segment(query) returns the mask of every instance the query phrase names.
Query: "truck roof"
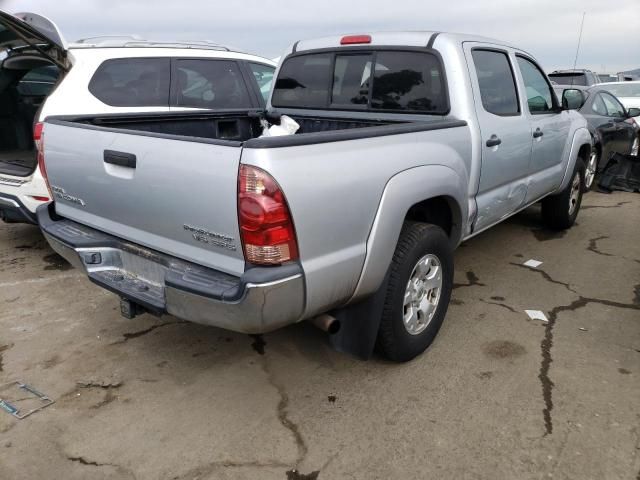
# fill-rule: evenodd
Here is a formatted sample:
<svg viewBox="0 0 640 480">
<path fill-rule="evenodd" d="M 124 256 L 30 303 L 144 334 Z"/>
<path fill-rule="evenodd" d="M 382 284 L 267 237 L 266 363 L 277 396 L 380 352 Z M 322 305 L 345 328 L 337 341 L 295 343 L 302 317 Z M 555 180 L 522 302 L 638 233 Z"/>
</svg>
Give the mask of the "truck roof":
<svg viewBox="0 0 640 480">
<path fill-rule="evenodd" d="M 459 33 L 428 31 L 385 31 L 381 32 L 363 32 L 353 35 L 367 35 L 371 37 L 371 41 L 368 45 L 379 46 L 407 46 L 424 47 L 438 39 L 438 43 L 443 42 L 454 44 L 459 44 L 466 41 L 487 43 L 504 46 L 512 48 L 518 48 L 513 45 L 504 41 L 486 37 L 475 35 Z M 340 47 L 342 39 L 346 36 L 351 36 L 351 33 L 346 35 L 338 35 L 302 40 L 295 43 L 290 51 L 295 52 L 303 50 L 308 50 Z"/>
</svg>

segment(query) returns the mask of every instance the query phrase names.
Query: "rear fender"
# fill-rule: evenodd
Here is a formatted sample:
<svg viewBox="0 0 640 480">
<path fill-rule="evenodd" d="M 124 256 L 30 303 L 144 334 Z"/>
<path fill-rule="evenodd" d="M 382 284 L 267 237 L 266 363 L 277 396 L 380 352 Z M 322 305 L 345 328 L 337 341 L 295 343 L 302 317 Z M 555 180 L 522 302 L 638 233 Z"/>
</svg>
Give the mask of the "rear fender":
<svg viewBox="0 0 640 480">
<path fill-rule="evenodd" d="M 462 219 L 467 218 L 468 203 L 466 199 L 467 180 L 454 170 L 444 165 L 428 165 L 409 169 L 399 173 L 389 180 L 384 190 L 366 245 L 366 256 L 362 272 L 355 291 L 350 301 L 357 301 L 377 291 L 383 281 L 392 259 L 405 217 L 412 206 L 425 200 L 437 197 L 445 197 L 452 214 L 452 224 L 450 239 L 452 247 L 457 246 L 461 239 L 463 230 Z"/>
<path fill-rule="evenodd" d="M 571 176 L 574 170 L 580 150 L 583 146 L 587 145 L 593 148 L 593 140 L 587 128 L 578 128 L 574 134 L 566 168 L 565 171 L 562 183 L 553 194 L 557 194 L 563 191 L 568 185 L 571 179 Z"/>
</svg>

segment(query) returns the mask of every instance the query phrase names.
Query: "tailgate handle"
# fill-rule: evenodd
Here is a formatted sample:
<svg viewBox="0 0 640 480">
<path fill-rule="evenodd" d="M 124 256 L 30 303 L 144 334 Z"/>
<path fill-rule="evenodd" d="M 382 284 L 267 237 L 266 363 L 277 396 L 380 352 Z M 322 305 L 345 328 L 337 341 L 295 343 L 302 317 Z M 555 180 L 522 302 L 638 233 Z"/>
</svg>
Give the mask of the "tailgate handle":
<svg viewBox="0 0 640 480">
<path fill-rule="evenodd" d="M 104 162 L 124 167 L 132 168 L 136 168 L 136 155 L 128 153 L 109 150 L 104 150 Z"/>
</svg>

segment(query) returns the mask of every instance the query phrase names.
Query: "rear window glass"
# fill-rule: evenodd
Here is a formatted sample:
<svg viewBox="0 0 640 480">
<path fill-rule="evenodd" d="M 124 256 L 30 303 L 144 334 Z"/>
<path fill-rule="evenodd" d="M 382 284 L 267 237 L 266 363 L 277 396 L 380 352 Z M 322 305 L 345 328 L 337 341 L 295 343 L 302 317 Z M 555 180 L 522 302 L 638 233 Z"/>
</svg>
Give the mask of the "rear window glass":
<svg viewBox="0 0 640 480">
<path fill-rule="evenodd" d="M 21 95 L 30 96 L 47 96 L 56 84 L 59 73 L 58 68 L 54 66 L 38 67 L 30 71 L 25 75 L 21 79 L 17 86 L 17 90 Z"/>
<path fill-rule="evenodd" d="M 420 54 L 405 52 L 382 52 L 377 55 L 373 80 L 373 87 L 371 104 L 373 108 L 387 110 L 402 110 L 428 112 L 443 112 L 447 110 L 446 99 L 444 85 L 439 63 L 435 56 L 428 54 Z"/>
<path fill-rule="evenodd" d="M 364 52 L 346 52 L 301 55 L 285 60 L 275 85 L 272 101 L 274 107 L 338 109 L 353 110 L 399 111 L 442 114 L 448 110 L 443 74 L 439 60 L 431 53 L 394 51 Z"/>
<path fill-rule="evenodd" d="M 586 74 L 582 73 L 552 73 L 548 75 L 551 80 L 557 84 L 564 85 L 573 85 L 588 86 Z"/>
<path fill-rule="evenodd" d="M 102 63 L 92 78 L 89 84 L 89 90 L 96 98 L 110 106 L 134 107 L 139 106 L 168 106 L 169 102 L 170 74 L 170 58 L 127 58 L 108 60 Z"/>
<path fill-rule="evenodd" d="M 285 61 L 276 80 L 272 102 L 274 106 L 283 106 L 315 108 L 324 108 L 328 106 L 330 87 L 332 76 L 331 72 L 332 54 L 314 54 L 294 57 Z"/>
<path fill-rule="evenodd" d="M 252 106 L 245 82 L 236 63 L 232 61 L 220 60 L 176 60 L 176 83 L 177 97 L 176 106 L 210 109 L 231 108 L 251 108 Z"/>
</svg>

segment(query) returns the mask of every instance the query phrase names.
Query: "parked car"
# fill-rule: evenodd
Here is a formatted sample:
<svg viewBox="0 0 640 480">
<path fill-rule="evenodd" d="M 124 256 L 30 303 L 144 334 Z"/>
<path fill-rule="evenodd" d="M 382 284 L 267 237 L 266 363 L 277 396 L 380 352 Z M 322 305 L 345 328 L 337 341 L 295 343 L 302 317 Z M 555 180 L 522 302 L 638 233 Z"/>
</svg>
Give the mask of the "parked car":
<svg viewBox="0 0 640 480">
<path fill-rule="evenodd" d="M 635 81 L 613 82 L 600 84 L 599 88 L 607 91 L 615 96 L 623 104 L 626 109 L 636 108 L 640 108 L 640 80 Z M 637 123 L 640 125 L 640 117 L 635 117 Z"/>
<path fill-rule="evenodd" d="M 614 74 L 598 74 L 598 79 L 600 83 L 609 82 L 617 82 L 618 80 L 618 76 Z"/>
<path fill-rule="evenodd" d="M 51 115 L 181 111 L 238 108 L 264 109 L 276 64 L 265 58 L 231 51 L 225 47 L 204 42 L 178 43 L 152 42 L 130 37 L 99 37 L 68 45 L 50 20 L 34 14 L 19 14 L 15 16 L 0 11 L 0 51 L 4 53 L 0 62 L 0 218 L 10 222 L 36 222 L 35 208 L 50 199 L 36 159 L 36 147 L 41 138 L 42 120 Z"/>
<path fill-rule="evenodd" d="M 571 69 L 569 70 L 556 70 L 549 74 L 549 78 L 555 83 L 559 85 L 593 86 L 600 82 L 597 75 L 592 71 L 584 69 Z"/>
<path fill-rule="evenodd" d="M 627 154 L 638 153 L 638 133 L 640 129 L 632 117 L 640 114 L 640 109 L 634 108 L 627 111 L 620 101 L 607 90 L 599 85 L 595 87 L 574 87 L 575 98 L 570 99 L 582 115 L 586 118 L 593 141 L 594 147 L 586 166 L 585 189 L 590 190 L 595 182 L 596 175 L 604 170 L 611 157 L 614 153 Z M 555 87 L 557 94 L 562 95 L 563 87 Z"/>
<path fill-rule="evenodd" d="M 37 208 L 40 226 L 52 248 L 86 273 L 93 282 L 119 294 L 124 315 L 130 318 L 141 312 L 168 313 L 184 319 L 246 333 L 264 333 L 308 318 L 333 333 L 332 341 L 336 348 L 368 357 L 376 343 L 384 356 L 403 362 L 421 353 L 433 340 L 445 317 L 453 284 L 453 248 L 535 202 L 542 201 L 542 216 L 551 229 L 571 228 L 580 208 L 585 167 L 592 144 L 586 121 L 579 113 L 562 109 L 543 70 L 530 54 L 495 39 L 443 33 L 409 32 L 333 37 L 297 42 L 283 57 L 265 117 L 246 111 L 188 114 L 50 116 L 45 122 L 44 165 L 54 202 Z M 261 119 L 276 122 L 283 113 L 301 125 L 296 135 L 261 137 Z"/>
</svg>

